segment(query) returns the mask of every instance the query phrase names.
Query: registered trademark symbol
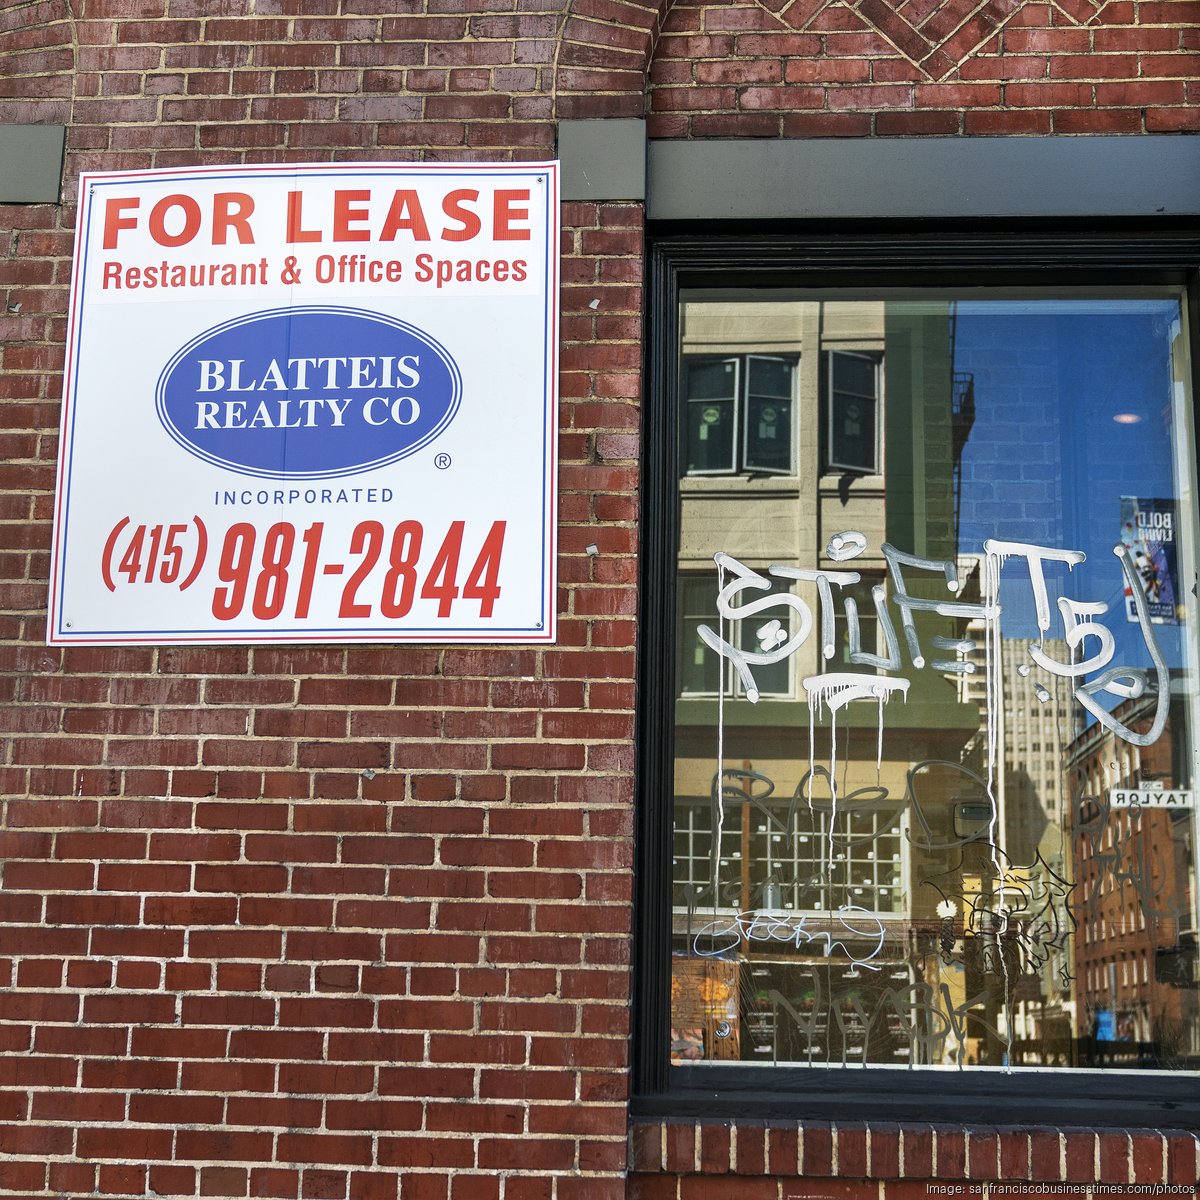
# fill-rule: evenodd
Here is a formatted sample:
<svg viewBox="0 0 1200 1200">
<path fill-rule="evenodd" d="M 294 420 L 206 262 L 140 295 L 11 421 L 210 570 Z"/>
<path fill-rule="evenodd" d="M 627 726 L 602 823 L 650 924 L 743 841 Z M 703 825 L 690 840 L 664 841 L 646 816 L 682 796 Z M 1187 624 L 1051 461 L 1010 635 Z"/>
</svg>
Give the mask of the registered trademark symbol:
<svg viewBox="0 0 1200 1200">
<path fill-rule="evenodd" d="M 450 455 L 443 453 L 439 453 L 434 460 L 435 466 L 440 470 L 444 470 L 450 467 L 452 461 Z"/>
</svg>

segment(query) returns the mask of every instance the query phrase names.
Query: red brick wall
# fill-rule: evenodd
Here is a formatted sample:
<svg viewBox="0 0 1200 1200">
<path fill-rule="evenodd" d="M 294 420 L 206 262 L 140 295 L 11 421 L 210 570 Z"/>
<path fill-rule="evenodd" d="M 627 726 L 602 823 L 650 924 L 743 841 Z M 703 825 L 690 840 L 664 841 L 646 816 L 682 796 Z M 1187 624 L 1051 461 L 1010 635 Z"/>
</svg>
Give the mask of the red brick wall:
<svg viewBox="0 0 1200 1200">
<path fill-rule="evenodd" d="M 1091 134 L 1167 133 L 1200 130 L 1200 4 L 1187 0 L 1072 0 L 1057 5 L 1013 0 L 859 0 L 738 0 L 710 3 L 705 0 L 677 0 L 666 19 L 651 73 L 650 134 L 657 137 L 756 137 Z"/>
<path fill-rule="evenodd" d="M 0 1196 L 382 1197 L 404 1200 L 605 1200 L 625 1193 L 643 212 L 637 204 L 565 205 L 561 436 L 560 643 L 551 649 L 293 648 L 47 650 L 42 643 L 75 177 L 78 171 L 262 160 L 538 158 L 552 156 L 557 118 L 642 115 L 654 46 L 651 132 L 666 136 L 1195 129 L 1195 4 L 1183 1 L 988 8 L 1002 27 L 945 71 L 891 20 L 892 42 L 867 23 L 868 1 L 779 17 L 761 5 L 522 0 L 490 9 L 480 0 L 34 0 L 0 14 L 0 120 L 69 124 L 63 206 L 0 206 L 0 1147 Z M 922 1166 L 926 1131 L 906 1132 L 905 1169 L 890 1131 L 638 1126 L 634 1196 L 879 1195 L 879 1179 L 967 1176 L 979 1154 L 1016 1155 L 1032 1178 L 1056 1179 L 1047 1142 L 949 1130 L 940 1155 Z M 1195 1177 L 1194 1140 L 1123 1141 L 1057 1141 L 1061 1173 L 1088 1152 L 1110 1167 L 1132 1146 L 1138 1179 Z"/>
<path fill-rule="evenodd" d="M 11 8 L 2 21 L 0 119 L 70 123 L 63 207 L 0 207 L 0 695 L 0 1194 L 458 1198 L 535 1197 L 622 1194 L 625 1163 L 642 210 L 623 204 L 566 206 L 562 306 L 560 640 L 554 648 L 397 648 L 45 649 L 42 642 L 75 176 L 80 170 L 285 159 L 553 157 L 553 61 L 560 14 L 535 3 L 492 13 L 451 2 L 427 14 L 369 0 L 247 4 L 191 0 L 92 0 Z"/>
</svg>

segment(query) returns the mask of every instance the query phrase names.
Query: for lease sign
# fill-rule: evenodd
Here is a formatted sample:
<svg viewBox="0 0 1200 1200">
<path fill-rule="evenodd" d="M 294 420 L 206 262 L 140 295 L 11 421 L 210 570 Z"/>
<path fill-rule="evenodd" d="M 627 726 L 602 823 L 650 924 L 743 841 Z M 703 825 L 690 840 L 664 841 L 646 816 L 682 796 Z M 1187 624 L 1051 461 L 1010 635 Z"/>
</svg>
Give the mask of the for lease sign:
<svg viewBox="0 0 1200 1200">
<path fill-rule="evenodd" d="M 58 644 L 319 641 L 551 642 L 555 637 L 558 165 L 368 163 L 221 167 L 85 175 L 81 179 L 56 508 L 48 641 Z"/>
</svg>

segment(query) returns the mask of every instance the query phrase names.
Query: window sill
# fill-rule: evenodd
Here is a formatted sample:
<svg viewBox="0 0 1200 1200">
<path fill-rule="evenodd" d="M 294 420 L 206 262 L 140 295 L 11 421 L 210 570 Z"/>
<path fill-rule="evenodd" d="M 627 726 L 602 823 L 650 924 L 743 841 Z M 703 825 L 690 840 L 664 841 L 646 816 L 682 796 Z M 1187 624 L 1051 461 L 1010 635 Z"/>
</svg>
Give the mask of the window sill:
<svg viewBox="0 0 1200 1200">
<path fill-rule="evenodd" d="M 755 475 L 744 473 L 689 475 L 680 480 L 681 493 L 686 496 L 715 494 L 725 498 L 739 494 L 751 495 L 776 494 L 799 496 L 800 479 L 793 475 Z"/>
<path fill-rule="evenodd" d="M 855 492 L 885 492 L 885 476 L 877 472 L 853 471 L 848 469 L 826 468 L 819 477 L 819 488 L 822 495 L 836 494 L 845 489 Z"/>
</svg>

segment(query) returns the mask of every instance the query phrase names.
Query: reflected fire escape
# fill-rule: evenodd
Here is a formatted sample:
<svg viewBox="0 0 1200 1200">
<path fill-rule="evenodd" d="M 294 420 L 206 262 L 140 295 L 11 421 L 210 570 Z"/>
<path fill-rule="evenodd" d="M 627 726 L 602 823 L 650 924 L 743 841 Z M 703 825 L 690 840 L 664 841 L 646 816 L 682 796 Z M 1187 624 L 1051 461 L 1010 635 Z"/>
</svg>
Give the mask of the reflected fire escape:
<svg viewBox="0 0 1200 1200">
<path fill-rule="evenodd" d="M 949 347 L 952 376 L 951 403 L 952 429 L 954 509 L 954 542 L 956 555 L 961 554 L 960 533 L 960 523 L 962 507 L 963 453 L 975 420 L 975 390 L 973 373 L 956 369 L 957 302 L 952 302 L 949 307 Z"/>
</svg>

